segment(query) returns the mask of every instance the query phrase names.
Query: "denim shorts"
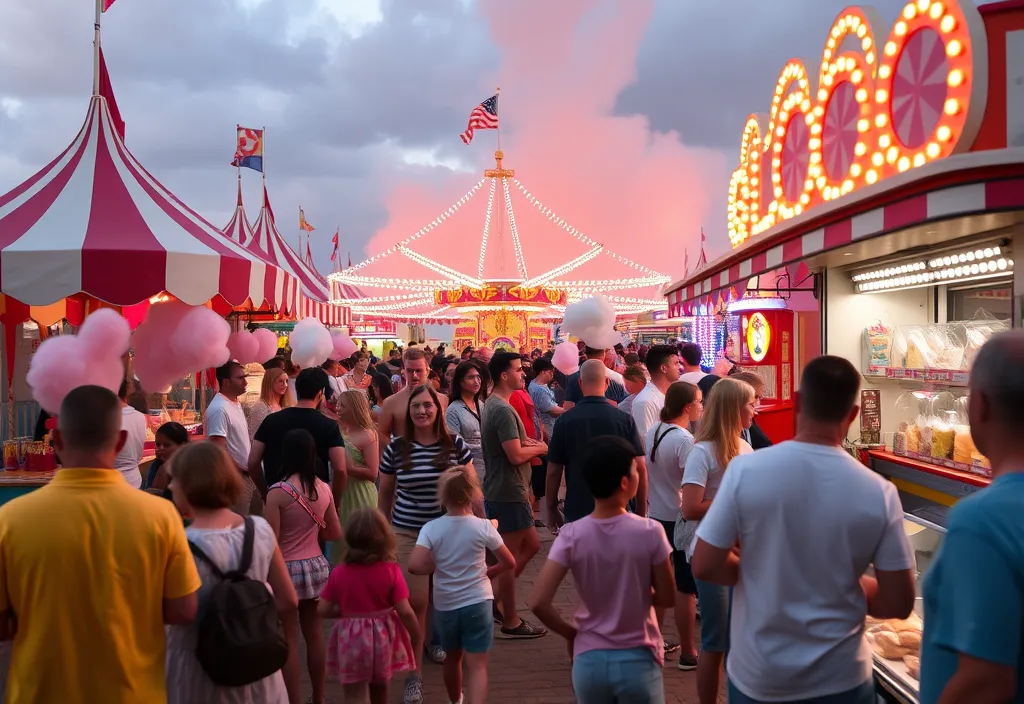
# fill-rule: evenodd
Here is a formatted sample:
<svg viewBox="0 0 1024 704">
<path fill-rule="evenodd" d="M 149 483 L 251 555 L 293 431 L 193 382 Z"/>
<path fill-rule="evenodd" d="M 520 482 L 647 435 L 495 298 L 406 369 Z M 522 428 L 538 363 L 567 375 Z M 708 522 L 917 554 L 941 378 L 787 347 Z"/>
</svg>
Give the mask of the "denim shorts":
<svg viewBox="0 0 1024 704">
<path fill-rule="evenodd" d="M 634 702 L 646 704 L 664 704 L 665 700 L 662 669 L 649 648 L 635 648 L 623 650 L 590 650 L 575 656 L 572 666 L 572 682 L 578 704 L 614 704 L 618 702 Z"/>
<path fill-rule="evenodd" d="M 673 549 L 671 555 L 677 591 L 683 594 L 692 595 L 697 594 L 697 590 L 689 563 L 686 558 L 684 551 Z M 674 536 L 675 522 L 656 520 L 662 526 L 666 533 L 670 545 L 672 545 Z"/>
<path fill-rule="evenodd" d="M 485 508 L 488 518 L 499 522 L 497 529 L 499 533 L 510 533 L 524 530 L 535 527 L 533 511 L 528 501 L 518 502 L 499 502 L 485 501 Z"/>
<path fill-rule="evenodd" d="M 701 650 L 705 652 L 724 652 L 728 651 L 731 605 L 731 589 L 727 587 L 699 580 L 695 580 L 701 612 Z"/>
<path fill-rule="evenodd" d="M 433 626 L 435 638 L 443 649 L 450 652 L 460 650 L 473 654 L 480 654 L 488 652 L 492 644 L 493 632 L 493 622 L 492 599 L 449 611 L 435 610 L 433 616 Z"/>
<path fill-rule="evenodd" d="M 835 694 L 797 701 L 793 704 L 874 704 L 876 698 L 874 682 L 870 680 L 864 684 L 851 690 Z M 728 704 L 764 704 L 758 700 L 748 697 L 737 689 L 731 680 L 728 684 Z"/>
</svg>

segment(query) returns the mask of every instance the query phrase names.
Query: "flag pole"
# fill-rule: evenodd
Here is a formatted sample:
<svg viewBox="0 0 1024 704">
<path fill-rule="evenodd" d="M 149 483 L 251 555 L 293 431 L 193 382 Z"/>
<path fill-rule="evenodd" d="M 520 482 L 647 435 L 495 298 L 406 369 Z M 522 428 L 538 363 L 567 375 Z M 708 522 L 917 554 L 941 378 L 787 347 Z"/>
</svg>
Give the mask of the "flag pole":
<svg viewBox="0 0 1024 704">
<path fill-rule="evenodd" d="M 95 5 L 94 36 L 94 57 L 93 95 L 97 97 L 100 93 L 100 51 L 101 29 L 101 17 L 103 10 L 103 0 L 96 0 Z"/>
<path fill-rule="evenodd" d="M 500 122 L 500 114 L 498 106 L 499 100 L 496 99 L 495 103 L 495 107 L 497 118 L 498 123 L 496 128 L 497 138 L 497 150 L 502 151 L 501 143 Z M 495 95 L 500 97 L 500 86 L 496 87 L 496 91 Z"/>
<path fill-rule="evenodd" d="M 301 220 L 301 216 L 302 210 L 300 205 L 299 210 L 300 218 L 298 230 L 298 248 L 297 253 L 300 259 L 302 259 L 302 237 Z"/>
</svg>

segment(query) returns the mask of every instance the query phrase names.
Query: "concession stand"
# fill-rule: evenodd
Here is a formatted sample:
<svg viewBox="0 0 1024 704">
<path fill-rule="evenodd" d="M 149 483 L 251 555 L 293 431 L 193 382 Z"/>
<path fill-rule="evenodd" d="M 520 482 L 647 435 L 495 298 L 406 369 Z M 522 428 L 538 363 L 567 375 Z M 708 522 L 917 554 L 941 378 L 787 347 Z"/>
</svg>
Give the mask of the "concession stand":
<svg viewBox="0 0 1024 704">
<path fill-rule="evenodd" d="M 798 357 L 791 377 L 798 381 L 802 362 L 820 352 L 842 356 L 857 364 L 863 373 L 862 406 L 871 411 L 851 430 L 850 451 L 898 487 L 906 515 L 906 525 L 923 575 L 941 539 L 948 506 L 990 484 L 988 463 L 972 443 L 966 411 L 966 386 L 975 352 L 995 332 L 1022 325 L 1024 281 L 1015 271 L 1015 253 L 1024 250 L 1024 2 L 1017 0 L 975 5 L 968 0 L 912 0 L 886 25 L 871 8 L 846 7 L 827 31 L 820 64 L 787 61 L 770 96 L 769 114 L 748 117 L 741 136 L 740 162 L 730 181 L 728 220 L 732 252 L 666 289 L 670 306 L 684 312 L 743 289 L 751 278 L 783 267 L 804 266 L 812 275 L 820 309 L 818 349 Z M 880 635 L 921 628 L 920 612 L 908 624 L 869 624 L 881 697 L 894 701 L 917 702 L 917 658 Z"/>
</svg>

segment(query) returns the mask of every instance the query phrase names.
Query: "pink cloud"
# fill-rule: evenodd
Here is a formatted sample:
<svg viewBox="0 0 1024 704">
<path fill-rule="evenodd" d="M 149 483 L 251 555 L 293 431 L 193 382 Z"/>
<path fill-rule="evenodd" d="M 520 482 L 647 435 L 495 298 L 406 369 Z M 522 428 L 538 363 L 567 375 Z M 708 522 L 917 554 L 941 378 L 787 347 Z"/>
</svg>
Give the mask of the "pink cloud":
<svg viewBox="0 0 1024 704">
<path fill-rule="evenodd" d="M 684 248 L 689 248 L 691 263 L 697 259 L 700 227 L 721 218 L 730 164 L 721 152 L 686 146 L 678 133 L 652 133 L 644 116 L 613 116 L 616 97 L 634 79 L 639 48 L 653 14 L 654 0 L 517 0 L 485 0 L 478 5 L 503 60 L 492 83 L 503 87 L 499 103 L 506 168 L 513 168 L 525 187 L 571 224 L 618 253 L 675 279 L 683 274 Z M 390 220 L 369 242 L 367 252 L 376 254 L 413 233 L 444 211 L 480 178 L 481 174 L 440 176 L 428 187 L 410 178 L 395 185 L 387 199 Z M 475 276 L 487 196 L 487 184 L 456 216 L 411 246 L 424 254 Z M 587 248 L 549 222 L 524 199 L 512 184 L 512 201 L 530 275 L 539 274 L 583 253 Z M 505 274 L 515 276 L 516 269 L 509 230 L 497 231 L 497 217 L 504 212 L 503 194 L 498 186 L 485 274 L 497 277 L 502 259 Z M 564 278 L 624 278 L 638 275 L 611 257 L 599 256 Z M 418 265 L 394 255 L 362 271 L 368 275 L 436 277 Z M 482 170 L 493 166 L 494 131 L 479 131 L 470 147 Z M 685 94 L 685 86 L 664 86 L 683 100 L 700 99 Z M 486 85 L 480 88 L 481 100 L 491 93 Z M 452 140 L 464 126 L 452 125 Z"/>
</svg>

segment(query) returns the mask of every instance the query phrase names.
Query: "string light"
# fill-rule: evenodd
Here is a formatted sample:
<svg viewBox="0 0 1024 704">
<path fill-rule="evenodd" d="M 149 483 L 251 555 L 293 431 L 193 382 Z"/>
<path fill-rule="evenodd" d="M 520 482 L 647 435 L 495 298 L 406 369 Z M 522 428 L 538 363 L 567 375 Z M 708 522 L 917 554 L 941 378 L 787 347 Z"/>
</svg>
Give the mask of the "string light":
<svg viewBox="0 0 1024 704">
<path fill-rule="evenodd" d="M 602 251 L 604 245 L 596 245 L 586 253 L 539 276 L 519 284 L 524 288 L 534 288 L 540 286 L 553 279 L 575 269 L 594 258 Z"/>
<path fill-rule="evenodd" d="M 520 278 L 524 280 L 528 278 L 527 270 L 512 206 L 511 196 L 507 178 L 501 178 L 505 199 L 508 219 L 511 231 L 516 261 L 517 268 Z"/>
<path fill-rule="evenodd" d="M 562 288 L 572 291 L 578 291 L 584 293 L 602 293 L 606 291 L 634 288 L 639 288 L 667 283 L 667 278 L 660 276 L 651 276 L 628 279 L 594 280 L 566 281 L 551 281 L 550 286 L 557 288 Z"/>
<path fill-rule="evenodd" d="M 553 211 L 545 206 L 542 202 L 526 189 L 518 179 L 513 179 L 514 183 L 526 199 L 540 212 L 566 232 L 585 244 L 592 247 L 600 244 L 561 218 Z M 621 263 L 635 270 L 664 279 L 658 283 L 667 283 L 671 278 L 641 265 L 606 248 L 602 252 L 615 259 Z"/>
<path fill-rule="evenodd" d="M 331 274 L 332 281 L 353 286 L 363 286 L 389 288 L 397 288 L 414 291 L 421 290 L 427 290 L 432 291 L 439 288 L 449 288 L 453 283 L 449 280 L 436 280 L 401 278 L 360 276 L 343 273 Z"/>
<path fill-rule="evenodd" d="M 444 287 L 449 288 L 459 284 L 466 285 L 472 288 L 480 288 L 485 284 L 482 280 L 474 278 L 442 264 L 408 248 L 404 247 L 399 247 L 399 251 L 405 256 L 411 260 L 429 269 L 446 276 L 450 279 Z"/>
<path fill-rule="evenodd" d="M 625 297 L 611 296 L 607 298 L 613 303 L 620 303 L 622 304 L 661 307 L 665 306 L 665 299 L 649 299 Z"/>
<path fill-rule="evenodd" d="M 496 179 L 492 178 L 488 198 L 481 244 L 478 262 L 478 278 L 483 279 L 484 273 L 485 259 L 493 207 L 494 197 L 497 183 Z"/>
<path fill-rule="evenodd" d="M 423 293 L 407 294 L 370 297 L 364 297 L 356 299 L 344 299 L 347 306 L 350 302 L 356 305 L 364 306 L 379 303 L 389 303 L 401 301 L 406 301 L 419 300 L 424 298 Z"/>
<path fill-rule="evenodd" d="M 349 301 L 348 306 L 352 312 L 358 314 L 365 314 L 367 310 L 386 311 L 399 311 L 406 308 L 429 305 L 435 304 L 433 296 L 424 296 L 421 294 L 418 298 L 403 302 L 384 304 L 363 305 L 361 301 Z"/>
<path fill-rule="evenodd" d="M 466 194 L 432 221 L 415 233 L 384 251 L 350 267 L 343 269 L 344 273 L 357 271 L 398 251 L 402 247 L 422 237 L 435 229 L 452 216 L 476 194 L 484 184 L 485 178 L 476 183 Z"/>
</svg>

